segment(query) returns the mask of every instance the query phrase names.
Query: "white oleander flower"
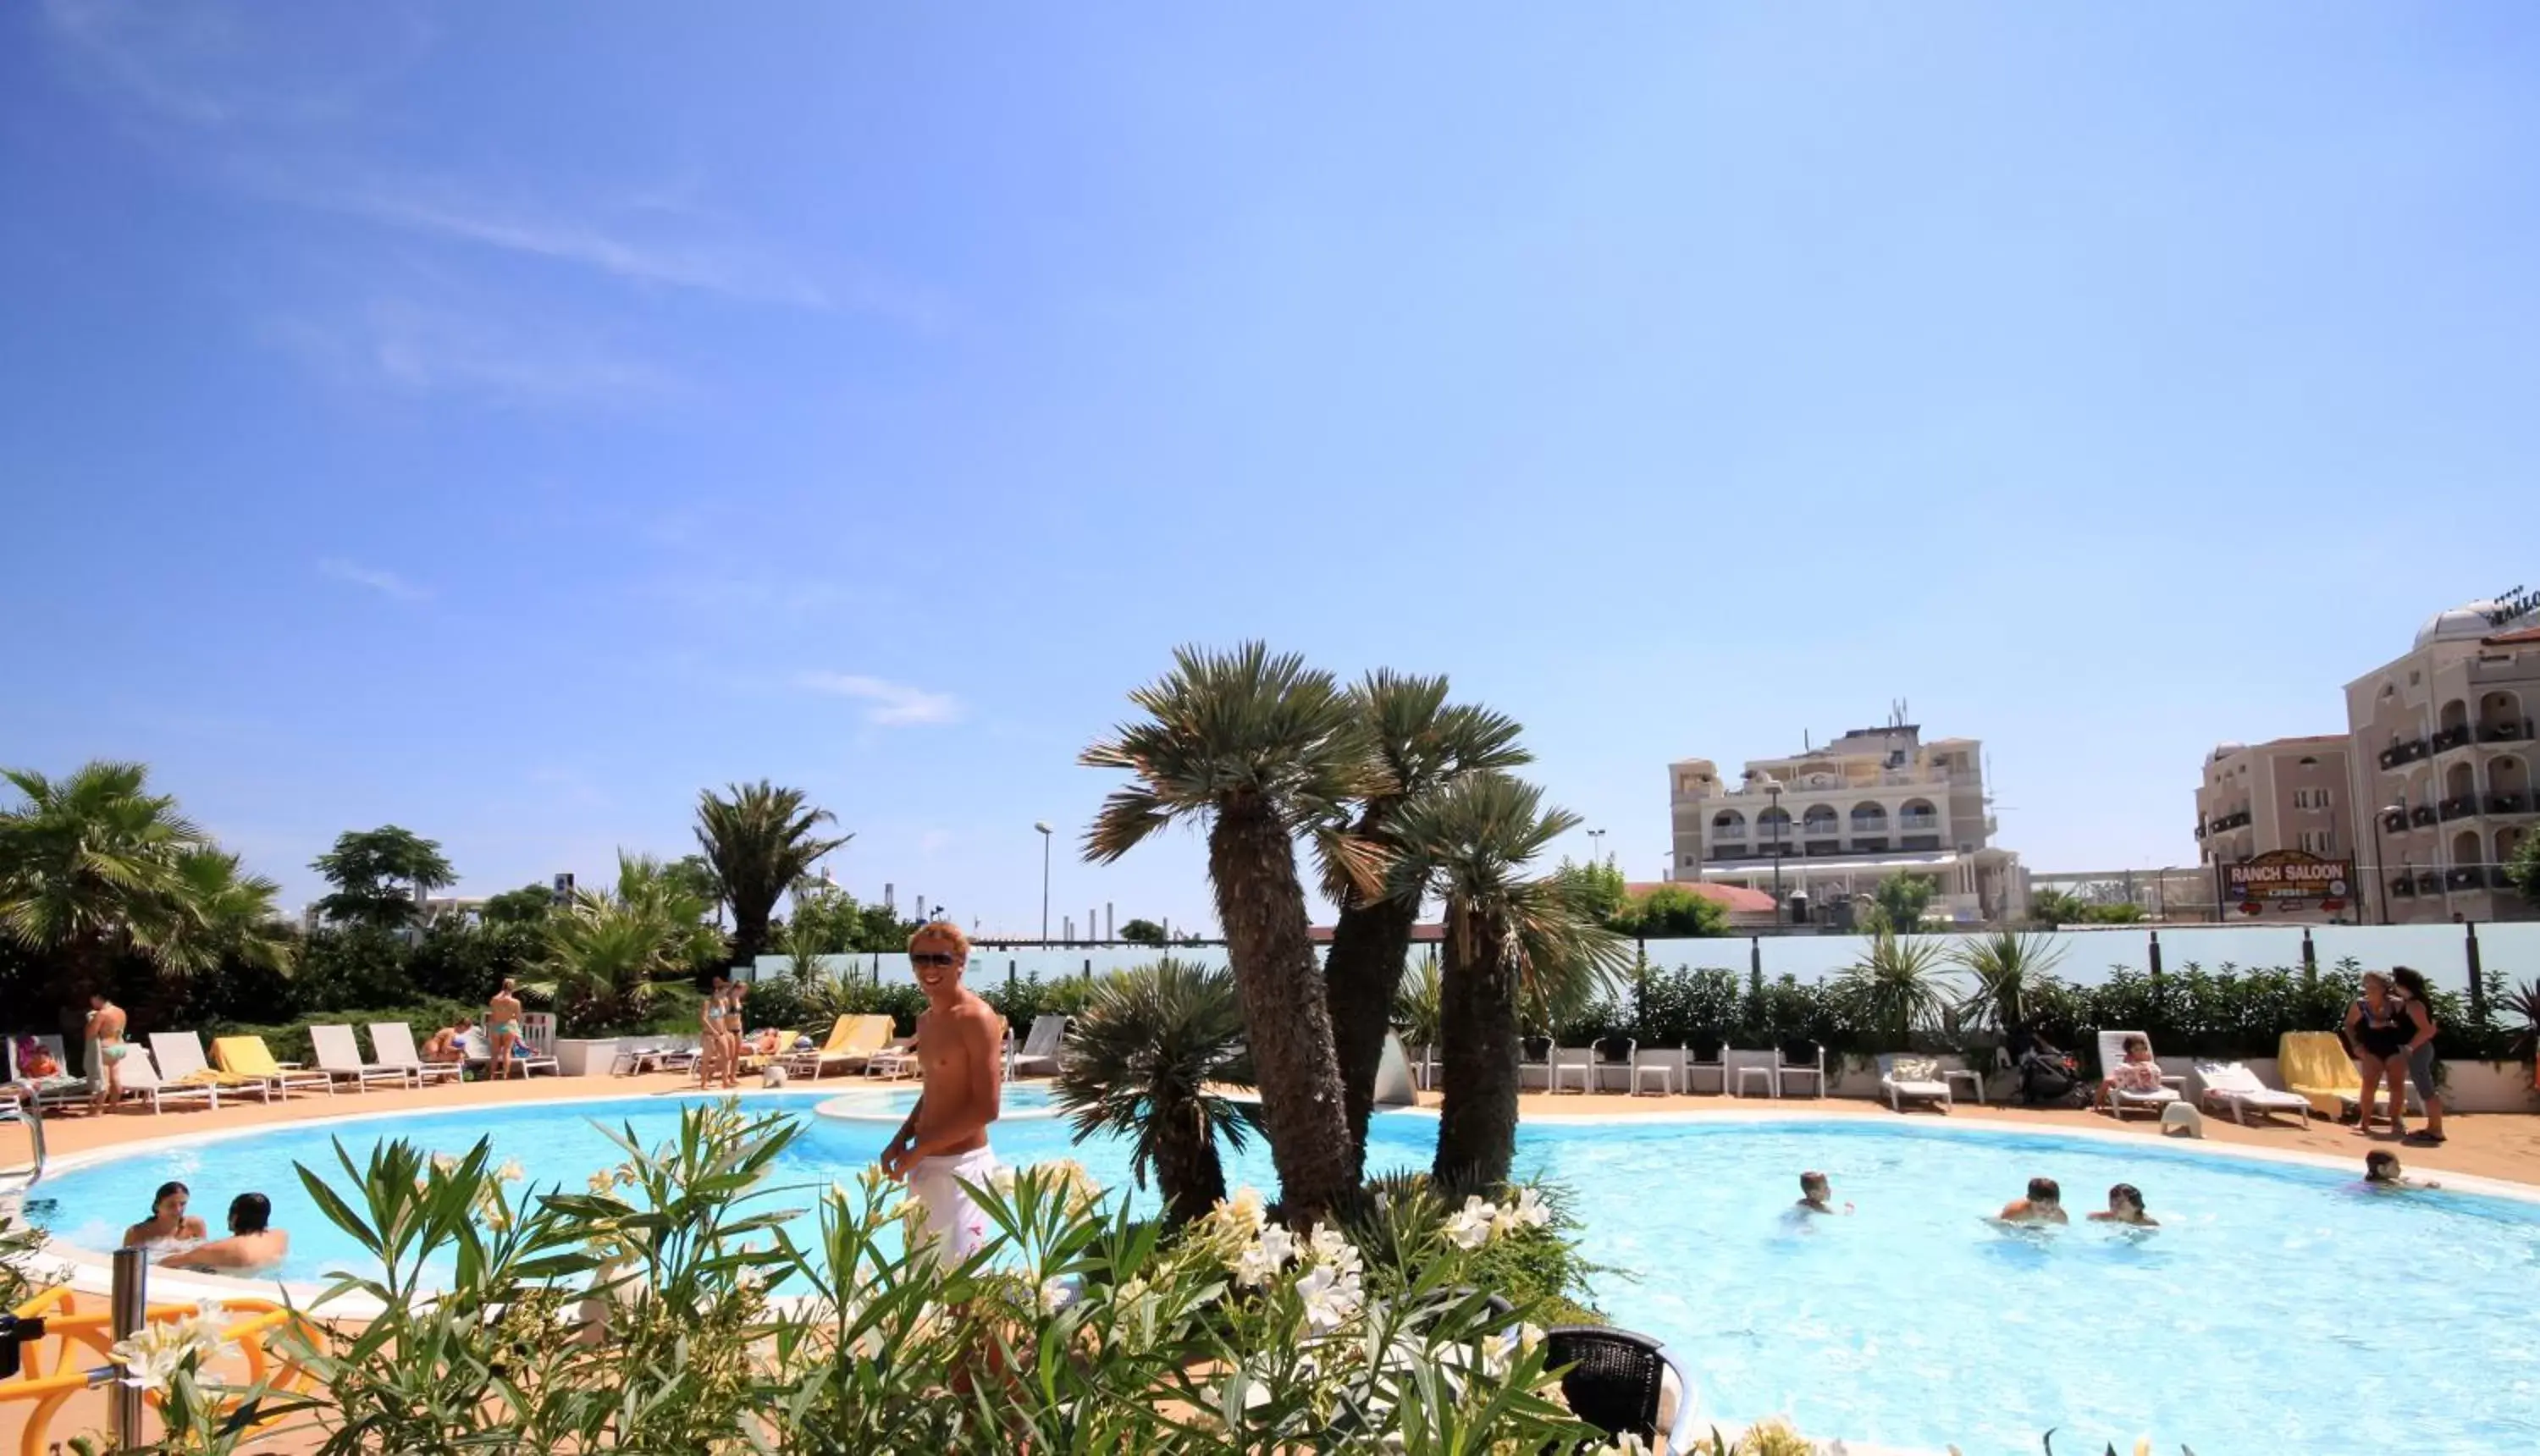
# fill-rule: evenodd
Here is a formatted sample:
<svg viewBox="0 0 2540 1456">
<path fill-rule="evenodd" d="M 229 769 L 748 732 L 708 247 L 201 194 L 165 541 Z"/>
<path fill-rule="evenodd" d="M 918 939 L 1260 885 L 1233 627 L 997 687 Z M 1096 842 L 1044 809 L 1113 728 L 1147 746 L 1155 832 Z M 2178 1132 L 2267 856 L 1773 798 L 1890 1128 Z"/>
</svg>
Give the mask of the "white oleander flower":
<svg viewBox="0 0 2540 1456">
<path fill-rule="evenodd" d="M 506 1182 L 522 1181 L 525 1177 L 525 1171 L 521 1163 L 516 1159 L 507 1159 L 498 1167 L 496 1175 L 499 1181 Z"/>
<path fill-rule="evenodd" d="M 1246 1287 L 1256 1287 L 1287 1267 L 1295 1258 L 1296 1247 L 1293 1235 L 1283 1226 L 1269 1224 L 1261 1228 L 1257 1236 L 1237 1253 L 1231 1267 L 1237 1283 Z"/>
<path fill-rule="evenodd" d="M 1479 1249 L 1492 1238 L 1497 1220 L 1497 1209 L 1478 1196 L 1468 1196 L 1464 1208 L 1450 1218 L 1445 1229 L 1446 1237 L 1458 1248 L 1468 1250 Z"/>
<path fill-rule="evenodd" d="M 1327 1265 L 1318 1265 L 1302 1277 L 1296 1286 L 1303 1302 L 1309 1331 L 1316 1335 L 1327 1335 L 1337 1330 L 1359 1312 L 1364 1302 L 1359 1279 Z"/>
<path fill-rule="evenodd" d="M 1240 1187 L 1230 1199 L 1220 1201 L 1213 1212 L 1213 1216 L 1219 1216 L 1226 1222 L 1241 1229 L 1247 1238 L 1258 1233 L 1266 1223 L 1266 1208 L 1262 1195 L 1251 1186 Z"/>
<path fill-rule="evenodd" d="M 1637 1434 L 1625 1433 L 1612 1442 L 1593 1449 L 1588 1456 L 1650 1456 L 1650 1450 Z"/>
<path fill-rule="evenodd" d="M 459 1159 L 455 1155 L 445 1152 L 437 1152 L 432 1155 L 431 1164 L 433 1170 L 446 1176 L 455 1173 L 459 1165 Z"/>
<path fill-rule="evenodd" d="M 1313 1262 L 1320 1266 L 1331 1268 L 1354 1279 L 1362 1273 L 1362 1260 L 1359 1251 L 1338 1229 L 1326 1224 L 1317 1223 L 1309 1233 L 1308 1246 Z"/>
<path fill-rule="evenodd" d="M 1529 1186 L 1519 1188 L 1512 1202 L 1500 1215 L 1500 1221 L 1508 1228 L 1530 1228 L 1547 1226 L 1551 1216 L 1549 1207 L 1543 1202 L 1537 1189 Z"/>
<path fill-rule="evenodd" d="M 588 1186 L 595 1197 L 608 1197 L 614 1193 L 615 1181 L 607 1170 L 600 1170 L 590 1175 Z"/>
<path fill-rule="evenodd" d="M 124 1383 L 151 1392 L 164 1391 L 188 1360 L 216 1352 L 220 1343 L 220 1327 L 227 1314 L 215 1300 L 200 1300 L 194 1313 L 173 1320 L 150 1322 L 110 1348 L 109 1356 L 125 1367 Z"/>
</svg>

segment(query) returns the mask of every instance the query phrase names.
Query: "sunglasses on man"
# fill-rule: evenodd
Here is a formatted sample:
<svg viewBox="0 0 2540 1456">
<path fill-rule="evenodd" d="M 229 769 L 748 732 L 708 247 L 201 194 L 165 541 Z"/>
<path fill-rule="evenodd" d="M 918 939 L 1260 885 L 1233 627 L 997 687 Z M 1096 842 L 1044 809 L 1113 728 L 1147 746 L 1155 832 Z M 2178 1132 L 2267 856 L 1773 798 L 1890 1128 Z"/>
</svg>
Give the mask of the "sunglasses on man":
<svg viewBox="0 0 2540 1456">
<path fill-rule="evenodd" d="M 957 964 L 961 957 L 954 952 L 928 951 L 926 952 L 912 952 L 910 957 L 913 965 L 935 967 L 948 967 Z"/>
</svg>

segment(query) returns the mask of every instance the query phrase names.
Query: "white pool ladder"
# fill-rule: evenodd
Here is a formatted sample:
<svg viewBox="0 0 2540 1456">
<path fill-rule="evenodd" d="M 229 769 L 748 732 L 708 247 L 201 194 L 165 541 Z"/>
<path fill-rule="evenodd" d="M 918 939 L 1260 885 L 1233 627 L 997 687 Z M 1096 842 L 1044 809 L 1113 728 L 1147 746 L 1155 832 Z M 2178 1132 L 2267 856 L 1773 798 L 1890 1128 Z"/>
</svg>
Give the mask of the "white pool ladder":
<svg viewBox="0 0 2540 1456">
<path fill-rule="evenodd" d="M 0 1206 L 14 1206 L 42 1178 L 46 1159 L 44 1137 L 40 1113 L 31 1106 L 17 1103 L 0 1104 L 0 1125 L 15 1122 L 26 1124 L 31 1150 L 29 1162 L 0 1165 Z"/>
</svg>

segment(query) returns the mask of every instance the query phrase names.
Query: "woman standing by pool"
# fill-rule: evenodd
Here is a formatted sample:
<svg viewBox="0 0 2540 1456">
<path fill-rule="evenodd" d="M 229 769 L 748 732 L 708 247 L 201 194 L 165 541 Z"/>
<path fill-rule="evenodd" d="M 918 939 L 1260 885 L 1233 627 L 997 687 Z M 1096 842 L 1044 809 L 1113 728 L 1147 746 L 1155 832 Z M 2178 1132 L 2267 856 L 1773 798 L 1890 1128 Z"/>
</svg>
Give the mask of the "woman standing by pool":
<svg viewBox="0 0 2540 1456">
<path fill-rule="evenodd" d="M 488 1004 L 487 1031 L 490 1054 L 490 1075 L 497 1079 L 507 1079 L 511 1075 L 521 1032 L 522 1005 L 517 996 L 515 979 L 506 978 Z"/>
<path fill-rule="evenodd" d="M 728 982 L 722 975 L 713 979 L 700 1007 L 700 1045 L 697 1063 L 700 1089 L 713 1087 L 726 1054 L 724 1030 Z"/>
<path fill-rule="evenodd" d="M 2406 1050 L 2410 1077 L 2417 1089 L 2426 1114 L 2426 1126 L 2415 1141 L 2436 1144 L 2443 1144 L 2443 1102 L 2436 1085 L 2434 1045 L 2438 1029 L 2434 1019 L 2430 988 L 2422 972 L 2401 965 L 2390 972 L 2393 982 L 2404 995 L 2404 1005 L 2413 1034 Z"/>
<path fill-rule="evenodd" d="M 2377 1084 L 2387 1077 L 2392 1133 L 2404 1138 L 2405 1083 L 2413 1026 L 2387 973 L 2372 970 L 2364 974 L 2364 995 L 2351 1005 L 2344 1030 L 2359 1067 L 2362 1098 L 2357 1135 L 2369 1136 Z"/>
</svg>

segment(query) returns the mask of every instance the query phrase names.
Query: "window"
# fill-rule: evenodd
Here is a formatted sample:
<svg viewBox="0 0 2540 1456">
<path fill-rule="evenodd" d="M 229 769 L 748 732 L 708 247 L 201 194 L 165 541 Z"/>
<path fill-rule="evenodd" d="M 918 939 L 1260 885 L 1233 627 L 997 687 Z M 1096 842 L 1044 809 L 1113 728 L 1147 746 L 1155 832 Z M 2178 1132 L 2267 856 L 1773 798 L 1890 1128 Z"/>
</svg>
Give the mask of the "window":
<svg viewBox="0 0 2540 1456">
<path fill-rule="evenodd" d="M 2327 857 L 2333 853 L 2333 836 L 2329 830 L 2304 830 L 2299 833 L 2297 842 L 2299 850 L 2316 856 Z"/>
<path fill-rule="evenodd" d="M 2326 788 L 2298 788 L 2293 791 L 2293 801 L 2294 807 L 2302 809 L 2324 810 L 2330 807 L 2332 791 Z"/>
</svg>

